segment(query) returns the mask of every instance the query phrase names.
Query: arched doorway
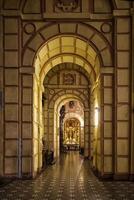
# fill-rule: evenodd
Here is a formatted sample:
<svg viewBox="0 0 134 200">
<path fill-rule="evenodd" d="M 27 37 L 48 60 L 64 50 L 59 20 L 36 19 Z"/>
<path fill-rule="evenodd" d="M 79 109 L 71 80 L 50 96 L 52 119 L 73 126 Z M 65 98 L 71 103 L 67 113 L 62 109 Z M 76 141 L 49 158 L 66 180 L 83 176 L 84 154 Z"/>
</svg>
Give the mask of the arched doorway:
<svg viewBox="0 0 134 200">
<path fill-rule="evenodd" d="M 53 123 L 48 127 L 43 126 L 42 97 L 43 92 L 44 94 L 44 88 L 43 83 L 47 74 L 51 69 L 54 73 L 54 68 L 60 64 L 68 63 L 78 65 L 79 70 L 88 76 L 89 84 L 88 94 L 91 94 L 87 101 L 84 100 L 87 95 L 77 91 L 76 89 L 70 92 L 69 86 L 65 91 L 59 91 L 55 94 L 53 99 L 46 100 L 49 104 L 49 113 L 46 117 L 45 124 L 49 124 L 50 118 L 52 123 L 54 122 L 53 115 L 54 102 L 63 95 L 69 95 L 71 99 L 73 94 L 76 98 L 80 98 L 82 102 L 86 105 L 84 110 L 85 116 L 85 127 L 86 125 L 85 134 L 85 141 L 87 141 L 85 144 L 86 151 L 85 155 L 89 157 L 89 146 L 91 147 L 90 152 L 90 157 L 94 168 L 103 174 L 104 170 L 108 174 L 113 172 L 113 161 L 112 154 L 105 155 L 105 146 L 107 138 L 103 141 L 101 135 L 106 131 L 105 126 L 111 134 L 113 130 L 112 125 L 113 120 L 112 116 L 113 112 L 112 108 L 113 104 L 111 100 L 113 79 L 112 64 L 112 52 L 110 43 L 98 30 L 87 24 L 79 23 L 76 25 L 75 23 L 71 24 L 76 28 L 67 33 L 63 31 L 61 33 L 59 28 L 62 24 L 54 23 L 45 26 L 39 29 L 37 34 L 32 36 L 27 42 L 23 52 L 23 66 L 31 65 L 35 67 L 35 71 L 33 75 L 33 89 L 34 93 L 33 102 L 33 149 L 35 149 L 32 161 L 33 167 L 33 176 L 40 169 L 42 165 L 41 143 L 45 130 L 51 140 L 48 147 L 53 149 L 54 142 L 53 131 Z M 106 85 L 110 86 L 110 101 L 108 98 L 108 104 L 104 102 L 102 96 L 100 98 L 100 88 L 103 96 Z M 102 124 L 98 123 L 98 128 L 95 124 L 94 119 L 95 107 L 97 111 Z M 108 138 L 109 146 L 109 152 L 113 152 L 113 134 Z M 89 110 L 90 105 L 90 120 L 88 120 Z M 90 125 L 90 135 L 89 132 L 89 123 Z M 50 30 L 51 34 L 47 34 Z M 101 120 L 105 117 L 106 120 Z M 35 51 L 32 51 L 33 47 Z"/>
<path fill-rule="evenodd" d="M 66 63 L 62 64 L 61 64 L 54 68 L 53 74 L 51 69 L 49 73 L 48 73 L 44 81 L 44 92 L 46 99 L 44 105 L 45 106 L 44 113 L 44 118 L 49 120 L 48 121 L 44 127 L 44 129 L 47 130 L 49 129 L 49 135 L 45 130 L 44 134 L 45 140 L 48 141 L 48 145 L 50 149 L 55 149 L 54 146 L 57 147 L 56 143 L 57 139 L 56 138 L 59 133 L 59 127 L 61 115 L 65 117 L 65 119 L 71 115 L 79 117 L 80 120 L 83 115 L 83 119 L 84 121 L 84 116 L 86 113 L 86 121 L 85 126 L 87 127 L 85 132 L 85 136 L 87 139 L 85 150 L 85 156 L 87 157 L 89 154 L 89 123 L 90 119 L 88 114 L 90 105 L 89 100 L 89 86 L 90 84 L 87 76 L 82 73 L 82 72 L 78 70 L 81 67 L 75 64 Z M 64 85 L 65 77 L 69 77 L 72 75 L 76 78 L 75 79 L 74 83 L 67 82 Z M 69 107 L 68 102 L 74 102 L 74 108 L 70 109 L 70 113 L 68 107 Z M 75 111 L 75 102 L 77 102 L 77 110 L 80 109 L 80 111 Z M 54 122 L 51 126 L 48 127 L 49 121 Z M 60 110 L 64 107 L 66 107 L 66 109 Z M 81 80 L 81 85 L 80 83 Z M 49 114 L 48 112 L 49 109 Z"/>
<path fill-rule="evenodd" d="M 59 124 L 59 139 L 58 137 L 59 143 L 59 148 L 58 146 L 59 152 L 63 152 L 70 149 L 69 146 L 71 147 L 71 143 L 72 145 L 72 150 L 74 146 L 74 150 L 83 150 L 83 155 L 84 153 L 84 140 L 85 136 L 84 131 L 84 108 L 81 102 L 75 99 L 74 100 L 66 99 L 66 103 L 64 100 L 64 106 L 62 101 L 62 105 L 60 109 L 59 121 L 58 126 Z M 89 146 L 89 138 L 88 141 L 87 145 Z M 85 147 L 85 151 L 86 153 L 86 149 Z M 88 151 L 89 153 L 89 148 Z"/>
<path fill-rule="evenodd" d="M 77 150 L 79 150 L 80 153 L 84 155 L 84 132 L 85 134 L 84 127 L 84 120 L 85 122 L 84 113 L 84 108 L 83 104 L 80 101 L 76 100 L 78 101 L 74 100 L 76 101 L 68 101 L 65 105 L 66 110 L 65 115 L 63 121 L 63 141 L 67 149 L 68 149 L 67 147 L 72 144 L 72 149 Z M 90 153 L 90 147 L 89 149 L 89 155 Z M 90 128 L 89 131 L 90 133 Z M 90 139 L 89 142 L 90 144 Z"/>
<path fill-rule="evenodd" d="M 34 105 L 33 116 L 37 117 L 37 113 L 39 114 L 38 118 L 39 120 L 38 127 L 40 131 L 40 141 L 43 136 L 46 140 L 47 148 L 50 150 L 54 150 L 54 123 L 56 123 L 54 119 L 54 113 L 56 114 L 54 110 L 55 105 L 57 104 L 56 101 L 61 101 L 62 96 L 66 95 L 71 98 L 74 96 L 79 99 L 80 98 L 85 105 L 84 113 L 85 117 L 84 130 L 84 156 L 88 157 L 91 156 L 91 151 L 93 157 L 94 147 L 94 142 L 100 143 L 100 139 L 97 138 L 101 127 L 97 127 L 96 132 L 96 139 L 94 140 L 90 140 L 90 126 L 89 128 L 90 120 L 89 114 L 90 102 L 91 99 L 93 107 L 100 106 L 100 93 L 99 89 L 100 83 L 100 68 L 101 62 L 100 55 L 97 55 L 95 49 L 91 46 L 83 39 L 77 36 L 65 35 L 51 38 L 45 45 L 40 48 L 38 52 L 35 60 L 35 64 L 34 87 L 35 88 Z M 45 106 L 46 112 L 43 113 L 42 106 L 42 94 L 45 94 Z M 60 89 L 55 90 L 54 87 L 50 88 L 49 89 L 51 81 L 54 85 L 56 80 L 57 84 Z M 57 78 L 52 76 L 52 75 L 58 71 L 62 73 L 58 80 L 58 72 L 57 74 Z M 37 154 L 38 163 L 40 163 L 41 168 L 41 154 L 39 155 Z M 82 73 L 84 78 L 80 75 L 82 80 L 78 80 L 78 74 Z M 34 124 L 33 134 L 37 130 L 35 122 Z M 42 117 L 44 113 L 45 119 L 43 122 Z M 40 152 L 41 147 L 39 144 L 38 151 Z M 82 88 L 77 89 L 78 85 Z M 48 92 L 45 91 L 49 91 L 49 95 L 47 97 Z M 88 149 L 92 146 L 92 150 Z M 46 83 L 49 85 L 47 88 Z M 60 85 L 60 81 L 63 83 Z M 47 125 L 43 125 L 44 122 Z M 37 162 L 36 158 L 35 160 L 36 164 Z M 73 47 L 75 43 L 75 48 Z M 95 157 L 98 155 L 96 153 Z"/>
</svg>

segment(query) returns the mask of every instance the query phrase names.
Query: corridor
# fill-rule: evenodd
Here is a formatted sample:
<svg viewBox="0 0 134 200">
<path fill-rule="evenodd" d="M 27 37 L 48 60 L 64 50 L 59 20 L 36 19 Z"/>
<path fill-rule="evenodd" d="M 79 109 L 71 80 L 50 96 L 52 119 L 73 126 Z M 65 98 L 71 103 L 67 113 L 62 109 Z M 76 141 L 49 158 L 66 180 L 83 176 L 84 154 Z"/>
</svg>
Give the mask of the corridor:
<svg viewBox="0 0 134 200">
<path fill-rule="evenodd" d="M 134 186 L 133 182 L 127 182 L 116 181 L 112 182 L 108 181 L 99 181 L 93 174 L 89 168 L 89 161 L 84 159 L 76 152 L 72 151 L 62 155 L 60 159 L 55 164 L 48 167 L 37 179 L 33 180 L 16 180 L 4 187 L 0 188 L 0 200 L 111 200 L 129 200 L 134 199 Z"/>
</svg>

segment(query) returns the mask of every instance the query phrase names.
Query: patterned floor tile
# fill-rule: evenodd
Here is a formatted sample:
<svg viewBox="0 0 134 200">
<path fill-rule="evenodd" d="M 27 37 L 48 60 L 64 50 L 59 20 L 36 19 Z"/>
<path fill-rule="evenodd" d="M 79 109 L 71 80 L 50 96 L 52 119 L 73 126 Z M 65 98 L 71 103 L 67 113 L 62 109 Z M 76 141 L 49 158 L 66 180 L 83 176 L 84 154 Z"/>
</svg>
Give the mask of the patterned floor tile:
<svg viewBox="0 0 134 200">
<path fill-rule="evenodd" d="M 133 182 L 127 182 L 115 181 L 117 182 L 112 181 L 104 182 L 97 179 L 92 172 L 89 167 L 89 161 L 84 159 L 80 156 L 79 156 L 78 152 L 71 152 L 65 155 L 62 155 L 60 160 L 56 162 L 56 164 L 48 167 L 36 180 L 17 180 L 2 188 L 0 188 L 0 200 L 134 200 L 134 186 Z"/>
</svg>

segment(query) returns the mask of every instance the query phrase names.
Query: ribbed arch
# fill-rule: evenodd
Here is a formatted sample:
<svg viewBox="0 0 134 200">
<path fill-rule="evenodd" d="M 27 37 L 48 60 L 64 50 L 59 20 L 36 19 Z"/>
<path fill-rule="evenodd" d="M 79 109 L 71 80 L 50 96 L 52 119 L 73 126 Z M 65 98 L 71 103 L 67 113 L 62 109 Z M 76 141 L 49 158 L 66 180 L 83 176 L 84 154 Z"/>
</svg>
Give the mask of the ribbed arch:
<svg viewBox="0 0 134 200">
<path fill-rule="evenodd" d="M 35 71 L 36 77 L 40 79 L 41 80 L 41 84 L 43 84 L 43 81 L 47 73 L 54 67 L 59 64 L 69 62 L 69 63 L 73 63 L 82 67 L 90 77 L 90 81 L 93 83 L 95 82 L 100 72 L 100 59 L 99 57 L 93 48 L 87 43 L 81 39 L 76 36 L 70 36 L 64 35 L 50 40 L 41 47 L 38 52 L 37 55 L 34 66 L 35 66 Z"/>
<path fill-rule="evenodd" d="M 56 73 L 59 73 L 59 71 L 66 70 L 73 70 L 77 72 L 82 74 L 87 80 L 90 86 L 90 81 L 89 83 L 90 78 L 89 74 L 85 72 L 87 71 L 79 65 L 72 63 L 68 63 L 68 62 L 66 63 L 62 63 L 58 65 L 57 65 L 52 69 L 49 71 L 45 77 L 44 82 L 43 81 L 44 87 L 47 83 L 48 85 L 48 83 L 53 76 L 55 76 Z"/>
<path fill-rule="evenodd" d="M 62 90 L 58 92 L 54 95 L 53 96 L 49 103 L 49 108 L 54 108 L 55 105 L 56 107 L 58 103 L 59 105 L 59 101 L 60 103 L 62 99 L 62 102 L 64 98 L 64 100 L 68 99 L 73 100 L 72 98 L 74 98 L 79 101 L 82 102 L 83 106 L 84 104 L 84 108 L 88 108 L 89 107 L 88 102 L 88 100 L 85 94 L 81 93 L 79 92 L 81 91 L 73 91 L 72 89 L 72 93 L 67 93 L 67 92 L 66 90 Z"/>
<path fill-rule="evenodd" d="M 94 63 L 94 59 L 100 60 L 99 61 L 100 65 L 103 66 L 112 66 L 112 49 L 110 44 L 106 38 L 97 30 L 93 27 L 87 24 L 79 23 L 78 24 L 74 23 L 74 30 L 76 29 L 75 33 L 71 31 L 67 33 L 59 31 L 60 27 L 63 23 L 59 24 L 55 23 L 55 24 L 51 23 L 41 28 L 32 36 L 30 38 L 26 43 L 24 46 L 22 54 L 23 56 L 23 66 L 29 66 L 34 65 L 36 69 L 36 67 L 35 63 L 38 63 L 39 66 L 42 67 L 44 63 L 52 57 L 58 55 L 56 54 L 70 53 L 81 56 L 87 60 L 93 67 Z M 39 53 L 42 56 L 42 52 L 44 54 L 43 59 L 43 60 L 38 57 Z M 39 58 L 39 62 L 37 61 Z"/>
</svg>

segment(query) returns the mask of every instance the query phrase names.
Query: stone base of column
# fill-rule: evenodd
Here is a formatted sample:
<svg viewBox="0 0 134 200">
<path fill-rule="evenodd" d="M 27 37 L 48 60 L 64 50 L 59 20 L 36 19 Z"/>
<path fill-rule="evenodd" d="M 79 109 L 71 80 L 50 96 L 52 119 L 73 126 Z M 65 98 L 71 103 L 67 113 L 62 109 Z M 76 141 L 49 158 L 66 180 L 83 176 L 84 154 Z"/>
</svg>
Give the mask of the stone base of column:
<svg viewBox="0 0 134 200">
<path fill-rule="evenodd" d="M 127 173 L 121 173 L 119 174 L 114 174 L 113 179 L 116 180 L 129 180 L 129 174 Z"/>
</svg>

